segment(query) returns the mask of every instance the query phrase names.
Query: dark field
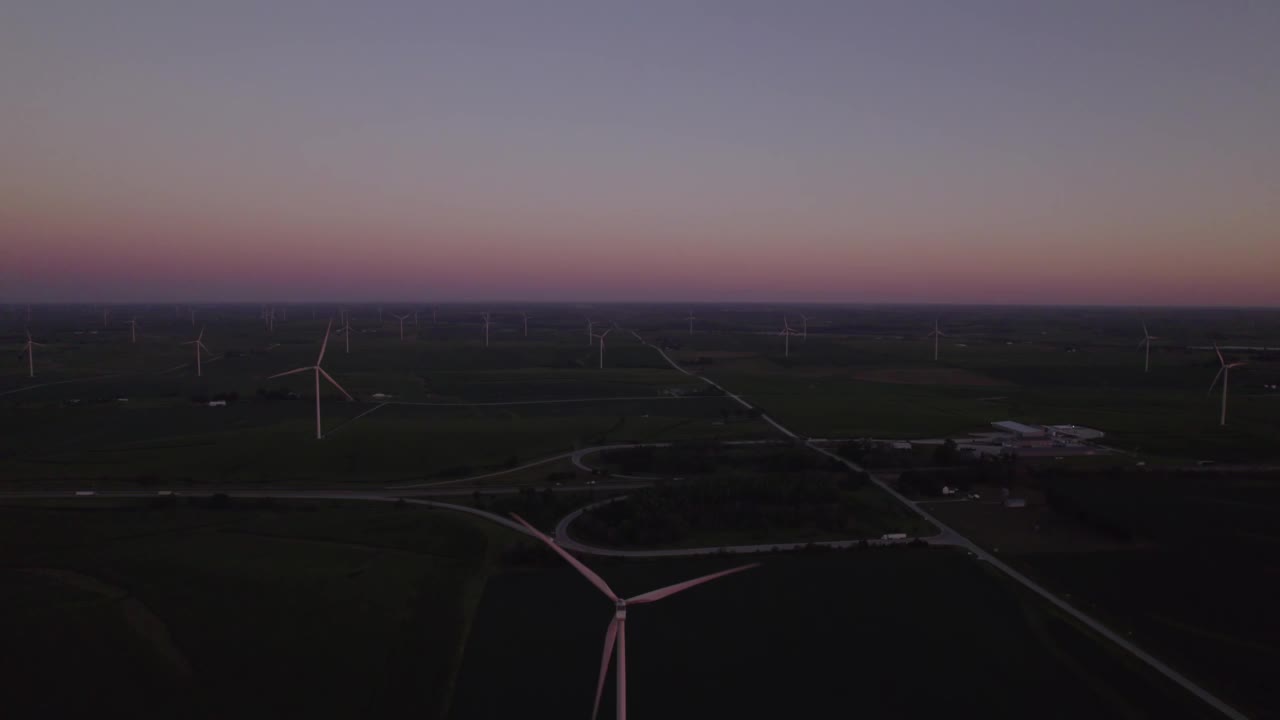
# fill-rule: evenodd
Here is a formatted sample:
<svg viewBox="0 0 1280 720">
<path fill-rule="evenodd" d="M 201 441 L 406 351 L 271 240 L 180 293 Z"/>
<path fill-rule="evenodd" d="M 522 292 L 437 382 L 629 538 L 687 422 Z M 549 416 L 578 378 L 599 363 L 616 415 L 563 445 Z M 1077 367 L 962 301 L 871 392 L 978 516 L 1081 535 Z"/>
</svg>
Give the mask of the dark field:
<svg viewBox="0 0 1280 720">
<path fill-rule="evenodd" d="M 1194 700 L 1148 675 L 980 566 L 950 552 L 902 548 L 765 558 L 764 566 L 628 612 L 628 707 L 635 717 L 665 718 L 900 717 L 1210 717 Z M 588 717 L 610 603 L 570 568 L 555 569 L 507 572 L 490 580 L 480 606 L 454 699 L 454 718 L 545 717 Z M 734 564 L 728 560 L 593 565 L 622 594 L 633 594 Z M 612 678 L 606 686 L 601 717 L 613 715 Z M 503 678 L 501 691 L 494 690 L 493 678 Z"/>
<path fill-rule="evenodd" d="M 236 501 L 224 509 L 185 500 L 174 507 L 130 505 L 94 510 L 82 506 L 0 507 L 0 637 L 0 671 L 6 679 L 6 717 L 289 717 L 438 716 L 444 710 L 460 644 L 491 556 L 514 539 L 457 515 L 385 504 L 352 503 L 341 505 Z"/>
</svg>

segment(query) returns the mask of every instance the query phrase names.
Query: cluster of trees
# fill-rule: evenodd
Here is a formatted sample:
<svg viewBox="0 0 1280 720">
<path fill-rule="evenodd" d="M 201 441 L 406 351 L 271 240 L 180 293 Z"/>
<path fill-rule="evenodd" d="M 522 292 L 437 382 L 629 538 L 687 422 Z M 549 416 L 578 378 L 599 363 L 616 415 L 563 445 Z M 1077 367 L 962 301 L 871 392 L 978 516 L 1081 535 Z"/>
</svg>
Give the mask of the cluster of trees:
<svg viewBox="0 0 1280 720">
<path fill-rule="evenodd" d="M 636 447 L 605 451 L 600 455 L 603 462 L 627 474 L 652 474 L 667 475 L 706 474 L 720 470 L 743 470 L 776 473 L 809 470 L 826 466 L 821 457 L 800 448 L 770 448 L 762 450 L 747 450 L 713 442 L 695 443 L 665 447 Z"/>
<path fill-rule="evenodd" d="M 1018 469 L 1015 457 L 1002 457 L 980 456 L 964 463 L 947 467 L 919 468 L 906 470 L 898 477 L 897 486 L 901 492 L 922 496 L 940 496 L 943 486 L 967 491 L 972 485 L 1011 487 L 1016 484 Z"/>
<path fill-rule="evenodd" d="M 866 479 L 857 475 L 838 476 L 828 473 L 799 472 L 780 475 L 716 478 L 655 486 L 632 494 L 628 499 L 604 505 L 582 515 L 575 523 L 575 532 L 585 540 L 602 544 L 646 546 L 676 544 L 698 534 L 728 532 L 741 533 L 762 539 L 780 529 L 803 528 L 838 533 L 856 532 L 855 517 L 859 502 L 843 491 L 857 486 Z"/>
<path fill-rule="evenodd" d="M 256 396 L 258 400 L 268 401 L 283 400 L 289 400 L 298 398 L 297 394 L 290 391 L 286 388 L 280 387 L 273 389 L 268 389 L 259 387 L 256 391 Z"/>
</svg>

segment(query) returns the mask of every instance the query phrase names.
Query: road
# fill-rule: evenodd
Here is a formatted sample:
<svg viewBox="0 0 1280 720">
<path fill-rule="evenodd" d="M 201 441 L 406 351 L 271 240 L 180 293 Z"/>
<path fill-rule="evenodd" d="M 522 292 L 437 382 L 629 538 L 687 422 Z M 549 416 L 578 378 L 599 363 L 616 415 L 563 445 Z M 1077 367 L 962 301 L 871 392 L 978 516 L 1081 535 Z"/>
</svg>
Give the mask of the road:
<svg viewBox="0 0 1280 720">
<path fill-rule="evenodd" d="M 1108 628 L 1097 620 L 1074 607 L 1033 580 L 1019 572 L 939 520 L 916 503 L 898 492 L 880 479 L 872 475 L 873 482 L 940 530 L 939 535 L 930 539 L 930 543 L 958 546 L 968 551 L 1073 618 L 1123 649 L 1224 715 L 1235 720 L 1247 720 L 1246 716 L 1166 664 Z M 685 374 L 696 377 L 721 390 L 745 407 L 751 409 L 751 405 L 739 396 L 731 393 L 704 376 L 691 373 L 680 366 L 661 349 L 649 343 L 633 331 L 633 335 L 644 344 L 654 348 L 674 368 Z M 865 472 L 862 467 L 816 444 L 811 440 L 806 440 L 805 445 L 813 450 L 837 461 L 854 471 Z M 799 437 L 770 418 L 764 418 L 787 437 Z"/>
</svg>

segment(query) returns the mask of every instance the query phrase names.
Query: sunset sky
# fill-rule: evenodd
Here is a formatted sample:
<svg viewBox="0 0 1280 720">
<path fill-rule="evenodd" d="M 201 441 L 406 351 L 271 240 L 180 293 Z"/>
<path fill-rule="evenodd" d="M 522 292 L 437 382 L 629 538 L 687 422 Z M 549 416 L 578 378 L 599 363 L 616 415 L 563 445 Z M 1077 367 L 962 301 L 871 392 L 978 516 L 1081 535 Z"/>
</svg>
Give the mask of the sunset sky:
<svg viewBox="0 0 1280 720">
<path fill-rule="evenodd" d="M 1280 305 L 1280 3 L 1273 0 L 831 1 L 338 1 L 10 0 L 0 5 L 0 301 L 105 300 L 605 300 Z"/>
</svg>

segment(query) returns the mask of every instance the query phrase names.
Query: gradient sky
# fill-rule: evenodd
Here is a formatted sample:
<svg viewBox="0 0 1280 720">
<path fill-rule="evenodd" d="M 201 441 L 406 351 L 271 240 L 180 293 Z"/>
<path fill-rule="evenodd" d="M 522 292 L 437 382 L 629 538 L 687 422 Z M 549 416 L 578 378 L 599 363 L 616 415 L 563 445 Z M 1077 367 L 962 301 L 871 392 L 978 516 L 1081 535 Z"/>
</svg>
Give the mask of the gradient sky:
<svg viewBox="0 0 1280 720">
<path fill-rule="evenodd" d="M 1280 3 L 1274 0 L 860 1 L 645 0 L 397 2 L 98 0 L 7 0 L 0 9 L 0 300 L 708 300 L 1280 305 Z"/>
</svg>

